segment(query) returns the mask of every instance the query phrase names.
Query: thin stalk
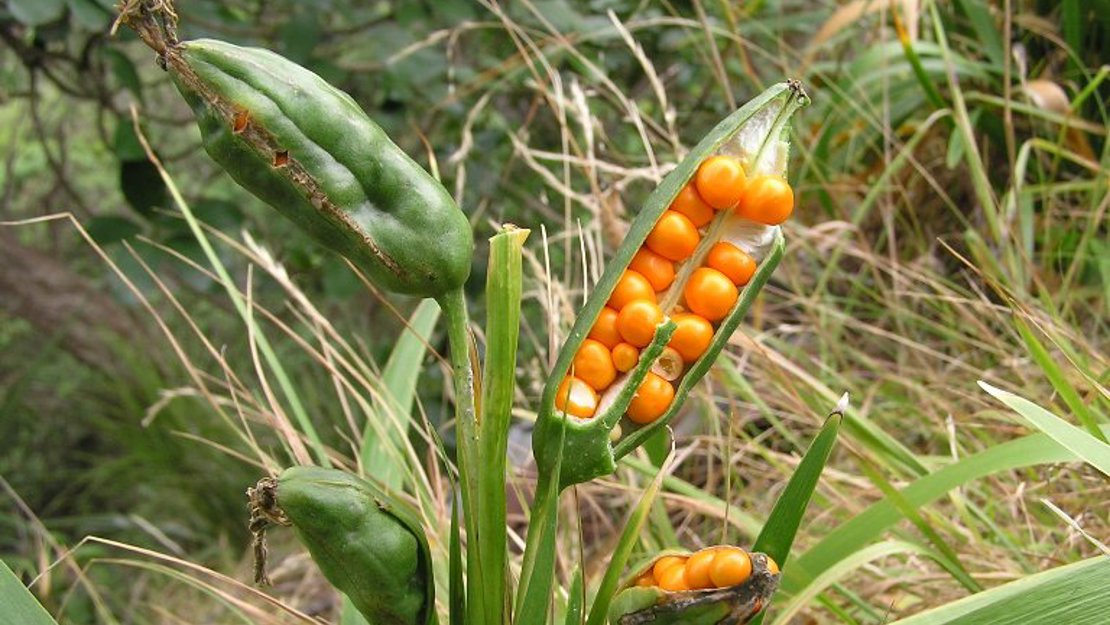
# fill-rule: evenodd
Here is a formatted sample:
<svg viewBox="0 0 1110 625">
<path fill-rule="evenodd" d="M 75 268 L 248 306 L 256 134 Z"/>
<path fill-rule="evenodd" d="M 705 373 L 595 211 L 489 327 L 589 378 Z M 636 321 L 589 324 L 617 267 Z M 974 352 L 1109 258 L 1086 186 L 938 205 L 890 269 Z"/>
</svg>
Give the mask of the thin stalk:
<svg viewBox="0 0 1110 625">
<path fill-rule="evenodd" d="M 455 394 L 457 461 L 460 477 L 464 524 L 467 530 L 466 550 L 467 592 L 467 622 L 475 624 L 483 623 L 484 605 L 481 552 L 480 547 L 478 504 L 479 500 L 478 476 L 475 471 L 479 465 L 478 424 L 476 406 L 476 387 L 475 368 L 471 360 L 469 320 L 464 293 L 461 288 L 449 292 L 438 298 L 447 324 L 451 363 Z"/>
<path fill-rule="evenodd" d="M 523 625 L 546 622 L 555 573 L 555 553 L 559 490 L 559 471 L 557 465 L 554 471 L 539 473 L 530 515 L 517 597 L 514 622 Z"/>
</svg>

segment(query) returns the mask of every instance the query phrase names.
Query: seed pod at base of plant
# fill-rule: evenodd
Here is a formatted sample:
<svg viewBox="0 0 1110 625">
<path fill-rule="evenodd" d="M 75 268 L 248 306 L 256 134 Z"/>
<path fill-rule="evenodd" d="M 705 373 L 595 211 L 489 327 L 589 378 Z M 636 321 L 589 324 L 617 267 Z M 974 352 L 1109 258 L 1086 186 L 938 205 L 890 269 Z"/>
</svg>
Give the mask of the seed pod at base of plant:
<svg viewBox="0 0 1110 625">
<path fill-rule="evenodd" d="M 637 568 L 616 593 L 609 611 L 609 625 L 744 625 L 761 612 L 777 588 L 780 575 L 776 564 L 764 554 L 746 552 L 736 547 L 721 546 L 704 549 L 694 554 L 680 551 L 663 552 Z M 700 586 L 691 589 L 690 581 Z M 700 582 L 694 582 L 696 576 L 702 578 Z"/>
<path fill-rule="evenodd" d="M 545 384 L 533 437 L 533 450 L 541 475 L 559 475 L 559 489 L 614 472 L 618 460 L 636 448 L 670 421 L 727 343 L 781 259 L 785 245 L 780 224 L 793 213 L 794 194 L 785 177 L 789 147 L 787 129 L 792 113 L 809 102 L 799 83 L 790 80 L 771 87 L 718 124 L 659 184 L 643 206 L 575 321 Z M 604 388 L 587 387 L 574 366 L 586 361 L 579 356 L 588 337 L 612 350 L 613 361 L 599 364 L 618 372 L 613 380 L 606 377 Z M 623 436 L 614 442 L 609 434 L 622 424 Z M 593 397 L 587 404 L 570 401 L 575 397 Z M 573 387 L 580 391 L 573 396 L 566 390 Z"/>
<path fill-rule="evenodd" d="M 350 97 L 305 68 L 265 49 L 242 47 L 215 40 L 197 40 L 168 44 L 162 57 L 177 86 L 193 108 L 208 152 L 239 184 L 286 216 L 321 244 L 353 261 L 375 283 L 390 291 L 434 298 L 462 285 L 469 275 L 474 244 L 470 224 L 443 186 L 388 138 Z"/>
<path fill-rule="evenodd" d="M 429 548 L 422 528 L 414 516 L 391 501 L 370 483 L 343 471 L 313 467 L 291 467 L 276 478 L 265 478 L 248 491 L 252 513 L 251 528 L 259 541 L 266 525 L 270 523 L 291 526 L 329 582 L 349 597 L 361 614 L 373 625 L 428 625 L 435 622 L 434 591 Z"/>
</svg>

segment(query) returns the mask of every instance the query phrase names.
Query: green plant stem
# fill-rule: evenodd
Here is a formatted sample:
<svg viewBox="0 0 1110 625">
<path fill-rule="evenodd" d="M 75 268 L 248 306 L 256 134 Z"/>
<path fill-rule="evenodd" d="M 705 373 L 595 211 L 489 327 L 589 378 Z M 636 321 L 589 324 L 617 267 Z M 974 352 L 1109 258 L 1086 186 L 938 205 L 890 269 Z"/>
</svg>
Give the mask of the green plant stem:
<svg viewBox="0 0 1110 625">
<path fill-rule="evenodd" d="M 467 590 L 467 622 L 477 624 L 481 623 L 484 612 L 483 594 L 485 585 L 481 575 L 482 567 L 478 518 L 479 488 L 475 470 L 478 466 L 479 454 L 475 380 L 475 367 L 471 360 L 469 320 L 464 293 L 461 288 L 449 292 L 439 298 L 447 324 L 451 366 L 455 392 L 455 403 L 457 462 L 460 478 L 464 524 L 467 530 L 466 552 Z"/>
<path fill-rule="evenodd" d="M 522 625 L 546 622 L 555 571 L 555 534 L 557 530 L 559 465 L 552 471 L 540 471 L 538 478 L 530 515 L 517 598 L 514 622 Z"/>
</svg>

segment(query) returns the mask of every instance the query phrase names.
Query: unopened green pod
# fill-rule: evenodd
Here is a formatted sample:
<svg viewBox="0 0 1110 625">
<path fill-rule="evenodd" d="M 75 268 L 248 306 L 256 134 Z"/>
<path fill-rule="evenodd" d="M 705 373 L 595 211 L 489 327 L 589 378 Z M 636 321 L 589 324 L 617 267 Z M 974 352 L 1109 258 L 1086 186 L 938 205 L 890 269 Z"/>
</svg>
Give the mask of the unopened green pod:
<svg viewBox="0 0 1110 625">
<path fill-rule="evenodd" d="M 713 243 L 724 240 L 734 242 L 758 261 L 758 268 L 727 315 L 719 322 L 708 350 L 686 368 L 675 386 L 673 400 L 664 414 L 648 425 L 637 426 L 623 417 L 634 395 L 675 331 L 675 323 L 668 317 L 657 327 L 652 342 L 641 350 L 637 365 L 603 393 L 596 415 L 586 420 L 563 414 L 555 405 L 556 390 L 571 370 L 572 361 L 608 301 L 621 276 L 658 221 L 707 158 L 719 154 L 735 156 L 745 164 L 748 175 L 785 175 L 789 147 L 787 125 L 794 112 L 809 100 L 798 82 L 788 81 L 770 87 L 718 124 L 659 184 L 631 224 L 630 229 L 586 301 L 560 351 L 546 383 L 539 408 L 532 448 L 542 474 L 554 475 L 558 463 L 559 489 L 614 472 L 618 460 L 632 451 L 673 418 L 694 386 L 700 381 L 733 334 L 783 256 L 784 244 L 781 226 L 765 226 L 734 217 L 728 210 L 720 211 L 694 253 L 676 279 L 676 285 L 701 264 Z M 620 424 L 623 437 L 611 436 Z"/>
<path fill-rule="evenodd" d="M 395 503 L 370 483 L 344 471 L 314 467 L 300 466 L 287 469 L 277 478 L 265 478 L 249 491 L 252 513 L 252 529 L 258 537 L 267 523 L 291 526 L 329 582 L 346 595 L 371 625 L 428 625 L 436 622 L 434 607 L 434 585 L 429 548 L 422 527 L 413 514 Z"/>
<path fill-rule="evenodd" d="M 668 556 L 689 556 L 687 552 L 671 550 L 659 554 L 635 569 L 617 592 L 609 608 L 609 624 L 615 625 L 745 625 L 762 611 L 777 588 L 780 575 L 770 559 L 763 553 L 750 553 L 752 572 L 744 582 L 731 587 L 695 590 L 670 591 L 654 586 L 637 585 L 637 580 L 651 571 L 657 561 Z"/>
<path fill-rule="evenodd" d="M 268 50 L 235 45 L 217 40 L 193 40 L 168 45 L 162 57 L 177 86 L 194 109 L 208 154 L 243 187 L 278 210 L 324 246 L 348 258 L 379 286 L 398 293 L 435 297 L 462 286 L 469 275 L 474 244 L 470 223 L 441 184 L 405 153 L 364 112 L 352 98 L 307 69 Z"/>
</svg>

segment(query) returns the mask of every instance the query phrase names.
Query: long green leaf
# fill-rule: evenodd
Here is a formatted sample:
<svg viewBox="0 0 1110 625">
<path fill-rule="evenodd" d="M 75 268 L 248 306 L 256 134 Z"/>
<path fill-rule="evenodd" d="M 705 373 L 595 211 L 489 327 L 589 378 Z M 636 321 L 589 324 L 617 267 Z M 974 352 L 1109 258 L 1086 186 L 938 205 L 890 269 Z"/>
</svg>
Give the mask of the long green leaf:
<svg viewBox="0 0 1110 625">
<path fill-rule="evenodd" d="M 57 625 L 57 623 L 16 576 L 3 560 L 0 560 L 0 625 Z"/>
<path fill-rule="evenodd" d="M 373 477 L 389 489 L 400 489 L 403 483 L 404 469 L 399 457 L 405 449 L 415 396 L 416 385 L 423 367 L 423 361 L 427 350 L 429 338 L 440 315 L 440 307 L 433 299 L 425 299 L 413 312 L 406 327 L 392 350 L 381 375 L 383 404 L 376 412 L 376 421 L 367 422 L 360 456 L 365 474 Z"/>
<path fill-rule="evenodd" d="M 1077 456 L 1046 435 L 1036 434 L 995 446 L 944 467 L 915 481 L 900 491 L 907 502 L 919 507 L 936 500 L 951 490 L 983 477 L 1004 471 L 1042 464 L 1073 461 Z M 894 503 L 885 499 L 877 502 L 839 526 L 798 558 L 784 572 L 780 589 L 788 594 L 799 592 L 818 575 L 878 538 L 889 528 L 904 518 Z"/>
<path fill-rule="evenodd" d="M 1104 474 L 1110 477 L 1110 446 L 1036 404 L 1016 395 L 995 387 L 983 381 L 978 381 L 980 387 L 1023 417 L 1035 427 L 1045 433 L 1062 446 L 1072 451 L 1077 457 L 1093 466 Z"/>
<path fill-rule="evenodd" d="M 481 584 L 476 587 L 471 576 L 471 602 L 475 593 L 484 594 L 484 624 L 495 625 L 508 622 L 508 597 L 506 580 L 508 576 L 506 504 L 506 471 L 508 436 L 515 390 L 516 358 L 519 332 L 522 284 L 522 249 L 530 231 L 507 226 L 490 240 L 489 263 L 486 292 L 487 298 L 486 357 L 483 381 L 479 428 L 479 469 L 478 537 L 481 554 Z"/>
<path fill-rule="evenodd" d="M 610 605 L 620 582 L 620 578 L 637 543 L 656 498 L 661 488 L 664 476 L 669 473 L 674 454 L 672 450 L 641 497 L 636 507 L 632 511 L 625 525 L 599 586 L 585 625 L 605 625 Z"/>
<path fill-rule="evenodd" d="M 566 610 L 564 621 L 564 625 L 581 625 L 583 621 L 584 586 L 582 569 L 580 566 L 575 568 L 568 594 Z"/>
<path fill-rule="evenodd" d="M 842 419 L 839 411 L 829 417 L 800 462 L 773 508 L 764 526 L 753 546 L 753 550 L 765 553 L 784 567 L 795 537 L 820 476 L 835 444 Z"/>
<path fill-rule="evenodd" d="M 751 550 L 765 553 L 784 567 L 798 530 L 821 474 L 835 444 L 842 419 L 842 412 L 848 407 L 844 404 L 831 414 L 803 457 L 774 506 Z M 760 625 L 766 612 L 756 615 L 751 625 Z M 847 394 L 840 400 L 846 405 Z"/>
<path fill-rule="evenodd" d="M 529 520 L 525 551 L 521 567 L 520 582 L 517 592 L 515 623 L 545 623 L 549 602 L 549 596 L 554 582 L 555 568 L 555 555 L 559 492 L 559 484 L 562 456 L 562 433 L 560 433 L 558 457 L 550 472 L 540 472 L 537 482 L 535 498 L 532 505 Z"/>
<path fill-rule="evenodd" d="M 873 561 L 900 553 L 925 555 L 926 550 L 917 545 L 905 541 L 891 540 L 874 544 L 859 550 L 837 563 L 815 578 L 813 582 L 802 592 L 792 596 L 789 600 L 776 611 L 771 625 L 786 625 L 800 611 L 808 606 L 825 590 L 861 567 Z"/>
<path fill-rule="evenodd" d="M 1078 390 L 1069 382 L 1060 366 L 1033 332 L 1027 323 L 1018 316 L 1014 316 L 1015 323 L 1026 345 L 1029 352 L 1051 383 L 1063 401 L 1087 430 L 1091 434 L 1103 442 L 1107 442 L 1098 427 L 1097 419 L 1093 411 L 1083 400 Z"/>
<path fill-rule="evenodd" d="M 983 589 L 971 576 L 961 562 L 957 553 L 940 535 L 918 510 L 915 506 L 911 503 L 874 467 L 864 460 L 861 464 L 864 473 L 880 490 L 886 498 L 894 504 L 902 515 L 906 518 L 933 544 L 938 553 L 937 562 L 968 590 L 972 592 L 978 592 Z"/>
<path fill-rule="evenodd" d="M 1097 556 L 1092 558 L 1032 575 L 917 615 L 897 621 L 892 625 L 1104 625 L 1110 615 L 1110 556 Z"/>
</svg>

